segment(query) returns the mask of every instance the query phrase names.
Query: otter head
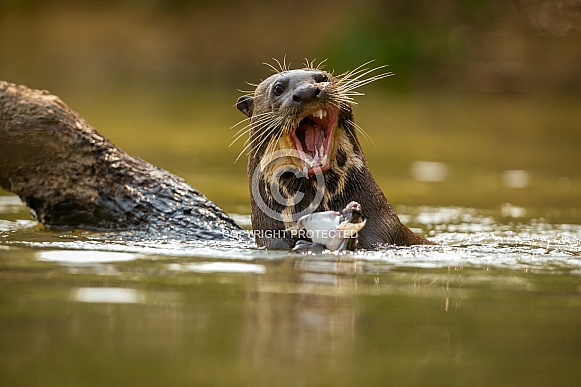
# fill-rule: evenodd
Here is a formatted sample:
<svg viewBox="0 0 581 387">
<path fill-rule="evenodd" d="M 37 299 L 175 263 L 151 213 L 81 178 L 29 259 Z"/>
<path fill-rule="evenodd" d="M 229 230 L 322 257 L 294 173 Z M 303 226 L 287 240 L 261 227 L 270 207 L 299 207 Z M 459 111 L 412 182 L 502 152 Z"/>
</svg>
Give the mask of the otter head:
<svg viewBox="0 0 581 387">
<path fill-rule="evenodd" d="M 249 149 L 251 158 L 258 160 L 266 154 L 279 150 L 296 150 L 294 157 L 288 157 L 287 162 L 293 164 L 306 174 L 311 175 L 324 172 L 332 167 L 337 139 L 353 129 L 352 122 L 351 98 L 340 80 L 326 71 L 310 68 L 282 71 L 269 77 L 258 85 L 253 94 L 240 97 L 237 102 L 238 109 L 250 118 L 250 130 Z"/>
</svg>

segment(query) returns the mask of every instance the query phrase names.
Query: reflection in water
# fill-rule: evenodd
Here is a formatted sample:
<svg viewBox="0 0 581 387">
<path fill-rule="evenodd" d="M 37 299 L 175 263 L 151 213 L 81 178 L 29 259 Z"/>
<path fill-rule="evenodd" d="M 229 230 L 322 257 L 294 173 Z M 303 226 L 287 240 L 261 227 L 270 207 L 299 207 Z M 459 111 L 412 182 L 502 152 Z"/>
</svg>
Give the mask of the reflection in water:
<svg viewBox="0 0 581 387">
<path fill-rule="evenodd" d="M 86 250 L 55 250 L 51 251 L 43 251 L 38 254 L 38 258 L 40 261 L 44 261 L 74 264 L 91 264 L 106 263 L 132 261 L 139 258 L 139 255 L 135 254 L 120 252 L 94 251 Z"/>
<path fill-rule="evenodd" d="M 335 386 L 384 385 L 386 380 L 395 385 L 532 385 L 544 375 L 553 375 L 555 385 L 575 385 L 580 344 L 577 333 L 581 325 L 581 304 L 579 300 L 579 278 L 571 275 L 547 275 L 498 268 L 465 269 L 460 259 L 456 265 L 439 268 L 401 268 L 385 262 L 386 251 L 362 254 L 291 254 L 275 259 L 256 259 L 255 263 L 225 262 L 244 266 L 214 266 L 225 270 L 202 272 L 187 269 L 212 263 L 198 257 L 163 257 L 109 263 L 116 272 L 94 274 L 90 271 L 71 271 L 86 264 L 39 261 L 34 249 L 11 248 L 2 252 L 0 306 L 0 376 L 3 385 L 47 385 L 331 385 Z M 392 259 L 405 258 L 413 249 L 392 249 Z M 255 265 L 262 268 L 260 275 L 247 269 Z M 419 249 L 417 264 L 423 262 Z M 232 272 L 233 267 L 246 268 Z"/>
<path fill-rule="evenodd" d="M 200 262 L 202 263 L 188 264 L 169 264 L 168 269 L 172 271 L 187 271 L 205 273 L 245 273 L 264 274 L 266 270 L 263 265 L 243 263 L 225 262 Z"/>
<path fill-rule="evenodd" d="M 144 294 L 134 289 L 118 288 L 105 288 L 84 287 L 75 290 L 71 296 L 71 300 L 80 302 L 93 303 L 145 303 L 145 298 Z"/>
<path fill-rule="evenodd" d="M 19 197 L 14 195 L 15 196 L 0 196 L 0 214 L 13 214 L 21 212 L 24 204 Z"/>
<path fill-rule="evenodd" d="M 285 260 L 285 263 L 268 272 L 265 276 L 258 278 L 253 287 L 248 290 L 246 306 L 242 348 L 244 349 L 243 359 L 254 369 L 259 370 L 274 363 L 279 367 L 296 363 L 321 367 L 337 359 L 333 354 L 349 354 L 352 350 L 357 314 L 356 291 L 357 287 L 355 259 L 334 255 L 319 257 L 306 255 L 296 258 Z M 301 375 L 296 375 L 297 382 L 301 380 Z"/>
<path fill-rule="evenodd" d="M 24 228 L 28 228 L 33 227 L 37 225 L 37 222 L 28 220 L 7 221 L 7 220 L 0 219 L 0 232 L 5 232 L 24 229 Z M 1 215 L 3 213 L 1 212 L 0 212 Z"/>
</svg>

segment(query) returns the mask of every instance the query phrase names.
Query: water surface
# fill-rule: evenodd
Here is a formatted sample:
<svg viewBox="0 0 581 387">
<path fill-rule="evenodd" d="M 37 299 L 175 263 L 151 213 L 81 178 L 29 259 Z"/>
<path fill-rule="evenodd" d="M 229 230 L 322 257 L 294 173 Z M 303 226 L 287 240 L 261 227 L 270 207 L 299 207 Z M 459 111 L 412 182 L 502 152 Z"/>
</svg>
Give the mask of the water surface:
<svg viewBox="0 0 581 387">
<path fill-rule="evenodd" d="M 436 241 L 438 246 L 383 248 L 372 251 L 306 254 L 267 251 L 248 246 L 173 240 L 151 240 L 139 235 L 47 231 L 33 221 L 15 196 L 0 196 L 0 384 L 8 386 L 174 385 L 341 386 L 362 385 L 575 386 L 581 378 L 581 224 L 559 222 L 559 217 L 531 218 L 529 210 L 507 205 L 495 211 L 453 207 L 400 207 L 403 220 Z M 239 222 L 248 223 L 248 215 L 237 215 Z"/>
</svg>

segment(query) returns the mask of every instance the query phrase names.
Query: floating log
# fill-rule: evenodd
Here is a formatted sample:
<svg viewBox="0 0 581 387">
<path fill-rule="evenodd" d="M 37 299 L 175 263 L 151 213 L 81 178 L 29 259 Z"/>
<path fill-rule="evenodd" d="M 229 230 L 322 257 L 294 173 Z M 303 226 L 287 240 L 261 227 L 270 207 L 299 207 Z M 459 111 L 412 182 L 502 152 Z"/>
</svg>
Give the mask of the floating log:
<svg viewBox="0 0 581 387">
<path fill-rule="evenodd" d="M 80 116 L 57 97 L 48 92 L 0 81 L 0 186 L 16 194 L 28 205 L 36 219 L 50 229 L 125 230 L 137 230 L 190 239 L 194 238 L 218 240 L 249 240 L 240 227 L 216 205 L 179 177 L 124 152 L 99 133 Z"/>
</svg>

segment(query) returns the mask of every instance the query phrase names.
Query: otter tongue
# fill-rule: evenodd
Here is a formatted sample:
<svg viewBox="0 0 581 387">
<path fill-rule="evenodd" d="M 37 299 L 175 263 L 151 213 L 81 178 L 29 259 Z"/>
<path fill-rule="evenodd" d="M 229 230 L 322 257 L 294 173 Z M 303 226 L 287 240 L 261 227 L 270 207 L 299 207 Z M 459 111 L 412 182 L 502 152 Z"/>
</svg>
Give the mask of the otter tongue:
<svg viewBox="0 0 581 387">
<path fill-rule="evenodd" d="M 307 151 L 314 157 L 316 152 L 320 148 L 323 143 L 323 139 L 321 133 L 321 128 L 317 125 L 308 125 L 305 129 L 305 146 Z"/>
</svg>

